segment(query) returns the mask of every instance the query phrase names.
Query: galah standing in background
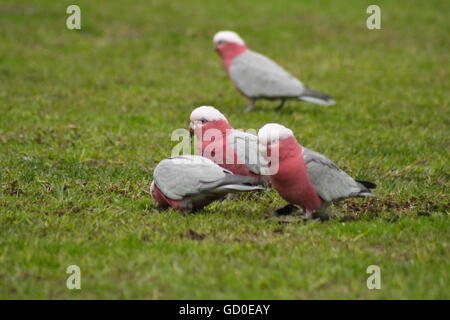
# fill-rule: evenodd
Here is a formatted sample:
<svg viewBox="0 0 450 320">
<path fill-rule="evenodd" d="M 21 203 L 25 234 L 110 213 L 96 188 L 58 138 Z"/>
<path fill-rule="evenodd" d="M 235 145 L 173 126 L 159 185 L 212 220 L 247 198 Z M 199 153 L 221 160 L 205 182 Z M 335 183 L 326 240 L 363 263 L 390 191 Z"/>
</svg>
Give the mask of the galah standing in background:
<svg viewBox="0 0 450 320">
<path fill-rule="evenodd" d="M 242 192 L 265 190 L 260 187 L 253 186 L 255 178 L 235 175 L 231 172 L 220 167 L 210 160 L 201 156 L 191 155 L 184 155 L 165 159 L 160 162 L 156 167 L 153 174 L 154 179 L 151 184 L 150 191 L 152 198 L 157 202 L 159 206 L 164 208 L 171 207 L 183 211 L 193 211 L 201 208 L 216 200 L 223 198 L 227 193 Z"/>
<path fill-rule="evenodd" d="M 258 152 L 258 141 L 256 135 L 233 129 L 223 114 L 213 107 L 207 106 L 202 106 L 193 110 L 190 116 L 190 126 L 191 134 L 195 134 L 197 141 L 198 152 L 203 156 L 210 159 L 222 167 L 236 174 L 256 178 L 257 184 L 264 184 L 268 181 L 267 177 L 260 175 L 260 162 L 261 157 Z"/>
<path fill-rule="evenodd" d="M 253 110 L 256 99 L 268 99 L 270 100 L 281 99 L 281 103 L 277 109 L 280 110 L 284 105 L 286 99 L 297 99 L 323 105 L 331 105 L 335 103 L 333 99 L 326 94 L 307 89 L 301 82 L 272 60 L 260 54 L 248 49 L 245 43 L 238 34 L 232 31 L 220 31 L 214 35 L 213 42 L 216 50 L 220 54 L 225 69 L 238 91 L 248 98 L 248 103 L 247 112 Z"/>
<path fill-rule="evenodd" d="M 353 197 L 375 196 L 369 189 L 377 186 L 370 182 L 355 180 L 342 170 L 333 162 L 319 153 L 308 150 L 305 156 L 305 149 L 297 141 L 291 130 L 279 124 L 271 123 L 264 126 L 258 131 L 258 140 L 261 146 L 259 151 L 265 156 L 278 147 L 278 161 L 275 165 L 272 158 L 272 164 L 277 166 L 278 170 L 269 176 L 272 186 L 277 190 L 281 197 L 290 203 L 301 206 L 310 217 L 314 211 L 326 214 L 326 209 L 332 201 Z"/>
</svg>

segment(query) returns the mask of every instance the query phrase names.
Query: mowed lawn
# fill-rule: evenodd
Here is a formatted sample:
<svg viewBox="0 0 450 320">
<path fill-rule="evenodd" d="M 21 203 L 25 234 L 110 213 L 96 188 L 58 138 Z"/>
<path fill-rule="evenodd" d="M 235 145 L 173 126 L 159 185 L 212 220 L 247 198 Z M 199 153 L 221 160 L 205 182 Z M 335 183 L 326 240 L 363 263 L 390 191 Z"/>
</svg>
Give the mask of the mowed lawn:
<svg viewBox="0 0 450 320">
<path fill-rule="evenodd" d="M 285 1 L 163 1 L 75 1 L 81 7 L 82 31 L 66 30 L 66 9 L 73 1 L 23 1 L 1 0 L 0 5 L 0 298 L 67 299 L 93 298 L 198 299 L 329 299 L 450 298 L 449 144 L 449 76 L 450 1 Z M 274 190 L 215 203 L 194 214 L 158 210 L 148 193 L 153 167 L 169 154 L 178 141 L 171 141 L 172 130 L 188 127 L 190 111 L 201 104 L 217 106 L 236 128 L 257 129 L 267 122 L 278 122 L 292 129 L 300 143 L 328 156 L 356 178 L 377 182 L 377 199 L 347 200 L 334 207 L 337 216 L 327 221 L 304 221 L 297 217 L 277 217 L 272 212 L 286 204 Z M 223 28 L 238 31 L 252 49 L 270 56 L 311 88 L 331 94 L 338 103 L 330 108 L 290 100 L 281 112 L 273 111 L 278 102 L 258 102 L 256 112 L 243 114 L 247 102 L 231 85 L 212 46 L 212 35 Z M 382 30 L 366 29 L 367 5 L 378 4 L 382 11 Z M 66 289 L 66 267 L 77 264 L 81 269 L 81 290 Z M 368 290 L 366 267 L 377 264 L 381 269 L 381 290 Z"/>
</svg>

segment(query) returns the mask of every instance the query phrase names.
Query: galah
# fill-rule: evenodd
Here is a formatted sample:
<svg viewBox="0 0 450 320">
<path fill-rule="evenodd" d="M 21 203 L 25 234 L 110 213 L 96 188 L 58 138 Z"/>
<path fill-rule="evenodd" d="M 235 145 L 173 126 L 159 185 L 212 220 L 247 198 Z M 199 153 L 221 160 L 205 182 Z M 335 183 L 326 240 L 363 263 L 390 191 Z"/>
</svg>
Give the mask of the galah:
<svg viewBox="0 0 450 320">
<path fill-rule="evenodd" d="M 258 140 L 261 146 L 259 150 L 266 158 L 277 150 L 278 157 L 270 159 L 273 170 L 269 175 L 271 184 L 278 192 L 282 198 L 291 204 L 298 205 L 304 209 L 309 217 L 315 211 L 326 214 L 326 210 L 331 202 L 351 197 L 375 196 L 369 189 L 377 187 L 371 182 L 355 180 L 342 170 L 333 162 L 323 155 L 302 147 L 297 141 L 291 130 L 279 124 L 271 123 L 262 127 L 258 132 Z"/>
<path fill-rule="evenodd" d="M 150 191 L 152 197 L 160 207 L 165 208 L 170 207 L 183 211 L 194 211 L 200 209 L 214 201 L 223 198 L 227 193 L 258 191 L 264 188 L 254 186 L 255 179 L 250 177 L 235 175 L 231 172 L 222 168 L 209 159 L 195 155 L 183 155 L 162 160 L 154 170 Z"/>
<path fill-rule="evenodd" d="M 278 64 L 265 56 L 248 49 L 245 43 L 239 35 L 232 31 L 220 31 L 214 35 L 213 42 L 216 50 L 220 55 L 225 69 L 237 90 L 248 99 L 248 106 L 246 110 L 248 112 L 254 109 L 255 102 L 259 99 L 282 100 L 277 109 L 280 110 L 287 99 L 297 99 L 323 105 L 331 105 L 335 103 L 329 95 L 311 90 L 305 87 L 302 82 L 293 76 Z"/>
<path fill-rule="evenodd" d="M 256 179 L 257 184 L 266 184 L 268 178 L 260 175 L 260 162 L 262 158 L 258 152 L 258 141 L 256 135 L 239 130 L 233 129 L 223 114 L 213 107 L 207 106 L 202 106 L 193 110 L 190 116 L 190 124 L 191 134 L 195 134 L 199 154 L 210 159 L 222 167 L 238 175 L 248 176 Z"/>
<path fill-rule="evenodd" d="M 258 178 L 258 183 L 265 184 L 269 182 L 268 176 L 262 175 L 267 165 L 267 160 L 259 153 L 258 137 L 253 134 L 239 130 L 233 128 L 226 118 L 220 111 L 213 107 L 209 106 L 202 106 L 193 110 L 190 116 L 190 126 L 191 134 L 195 134 L 196 142 L 199 154 L 210 159 L 222 167 L 236 174 Z M 323 158 L 325 162 L 333 163 L 324 156 L 307 148 L 303 148 L 303 156 L 306 164 L 312 175 L 315 175 L 315 162 L 311 162 L 311 159 L 318 158 Z M 208 134 L 211 130 L 215 130 L 220 135 Z M 222 152 L 221 156 L 216 155 L 218 149 Z M 232 159 L 231 164 L 228 160 Z"/>
</svg>

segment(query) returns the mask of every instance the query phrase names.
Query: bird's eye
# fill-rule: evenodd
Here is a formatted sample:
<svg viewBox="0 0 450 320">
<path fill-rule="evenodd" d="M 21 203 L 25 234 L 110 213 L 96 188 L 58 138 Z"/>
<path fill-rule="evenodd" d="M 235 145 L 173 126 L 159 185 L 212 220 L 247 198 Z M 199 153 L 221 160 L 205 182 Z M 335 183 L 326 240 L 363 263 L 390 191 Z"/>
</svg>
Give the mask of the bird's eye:
<svg viewBox="0 0 450 320">
<path fill-rule="evenodd" d="M 219 45 L 223 44 L 224 43 L 226 42 L 222 40 L 220 40 L 216 43 Z"/>
</svg>

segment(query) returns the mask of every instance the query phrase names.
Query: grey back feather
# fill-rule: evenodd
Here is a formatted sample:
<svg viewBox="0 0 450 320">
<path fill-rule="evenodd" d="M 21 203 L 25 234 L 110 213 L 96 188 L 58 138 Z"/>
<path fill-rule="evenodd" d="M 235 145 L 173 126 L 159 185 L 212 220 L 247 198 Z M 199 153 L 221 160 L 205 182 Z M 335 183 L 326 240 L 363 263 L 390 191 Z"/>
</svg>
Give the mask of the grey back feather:
<svg viewBox="0 0 450 320">
<path fill-rule="evenodd" d="M 297 97 L 301 95 L 304 89 L 303 84 L 275 62 L 264 56 L 250 50 L 248 50 L 236 57 L 231 65 L 229 72 L 231 79 L 239 90 L 248 97 L 253 98 L 270 98 L 293 97 Z"/>
<path fill-rule="evenodd" d="M 202 193 L 211 194 L 223 194 L 233 191 L 229 189 L 221 188 L 225 185 L 250 183 L 247 181 L 252 178 L 234 175 L 229 171 L 220 167 L 210 160 L 201 156 L 191 155 L 185 155 L 162 160 L 156 167 L 153 174 L 155 183 L 160 190 L 169 198 L 175 200 L 180 200 L 188 196 L 195 196 Z M 260 190 L 256 186 L 251 190 Z"/>
<path fill-rule="evenodd" d="M 356 181 L 341 169 L 333 162 L 322 154 L 316 152 L 306 148 L 303 148 L 303 155 L 304 161 L 307 167 L 307 171 L 311 182 L 322 199 L 327 202 L 352 197 L 373 195 L 368 188 Z"/>
</svg>

